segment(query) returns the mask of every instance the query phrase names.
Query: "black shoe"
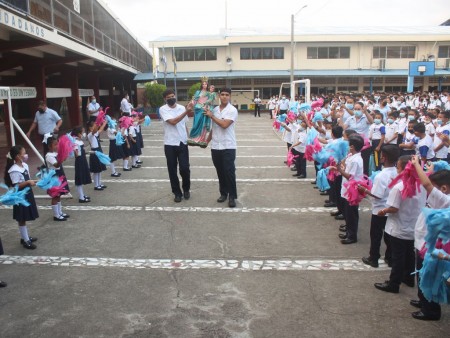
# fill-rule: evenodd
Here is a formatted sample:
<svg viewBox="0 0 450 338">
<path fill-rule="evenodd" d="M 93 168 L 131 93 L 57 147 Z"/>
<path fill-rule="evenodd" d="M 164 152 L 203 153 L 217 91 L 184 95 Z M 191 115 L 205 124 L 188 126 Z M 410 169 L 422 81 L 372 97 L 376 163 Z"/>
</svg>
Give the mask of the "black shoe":
<svg viewBox="0 0 450 338">
<path fill-rule="evenodd" d="M 392 285 L 389 281 L 385 281 L 384 283 L 376 283 L 374 284 L 375 288 L 379 289 L 379 290 L 391 293 L 399 293 L 399 286 Z"/>
<path fill-rule="evenodd" d="M 58 217 L 53 217 L 54 221 L 66 221 L 66 218 L 62 217 L 64 216 L 60 216 Z"/>
<path fill-rule="evenodd" d="M 132 171 L 132 168 L 123 168 L 123 171 Z"/>
<path fill-rule="evenodd" d="M 100 185 L 101 188 L 106 189 L 108 187 L 105 185 Z"/>
<path fill-rule="evenodd" d="M 302 175 L 300 174 L 294 174 L 291 176 L 296 177 L 298 177 Z"/>
<path fill-rule="evenodd" d="M 440 316 L 432 316 L 424 314 L 422 311 L 412 312 L 412 317 L 415 319 L 427 321 L 436 321 L 440 320 Z"/>
<path fill-rule="evenodd" d="M 379 266 L 378 261 L 374 260 L 369 257 L 363 257 L 362 260 L 363 263 L 367 265 L 370 265 L 371 267 L 378 268 Z"/>
<path fill-rule="evenodd" d="M 7 283 L 3 281 L 0 281 L 0 288 L 6 287 L 7 285 Z"/>
<path fill-rule="evenodd" d="M 236 203 L 234 198 L 230 197 L 229 199 L 229 203 L 228 204 L 230 208 L 232 208 L 236 207 Z"/>
<path fill-rule="evenodd" d="M 339 230 L 340 232 L 347 233 L 347 228 L 345 227 L 341 228 L 340 226 Z"/>
<path fill-rule="evenodd" d="M 302 179 L 307 178 L 303 175 L 300 175 L 296 178 L 298 179 Z"/>
<path fill-rule="evenodd" d="M 225 195 L 221 195 L 217 200 L 217 202 L 221 203 L 226 201 L 227 200 L 227 196 Z"/>
<path fill-rule="evenodd" d="M 316 184 L 316 180 L 314 181 L 312 181 L 311 184 Z"/>
<path fill-rule="evenodd" d="M 103 191 L 104 189 L 100 186 L 96 187 L 94 187 L 94 190 L 99 191 Z"/>
<path fill-rule="evenodd" d="M 137 168 L 141 168 L 141 165 L 137 164 L 135 165 L 131 165 L 133 166 L 131 167 L 136 169 Z"/>
<path fill-rule="evenodd" d="M 410 305 L 412 306 L 420 309 L 422 306 L 422 304 L 420 300 L 410 300 Z"/>
<path fill-rule="evenodd" d="M 62 212 L 61 216 L 67 219 L 68 218 L 70 218 L 70 215 L 63 213 Z"/>
<path fill-rule="evenodd" d="M 174 202 L 178 203 L 182 201 L 182 196 L 177 195 L 176 197 L 175 195 Z"/>
<path fill-rule="evenodd" d="M 111 173 L 111 177 L 119 177 L 122 175 L 120 173 L 116 172 L 112 174 Z"/>
<path fill-rule="evenodd" d="M 344 220 L 345 219 L 344 215 L 340 214 L 334 217 L 336 220 Z"/>
<path fill-rule="evenodd" d="M 330 215 L 331 216 L 337 216 L 342 214 L 338 211 L 333 211 L 335 212 L 331 212 Z"/>
<path fill-rule="evenodd" d="M 329 194 L 328 193 L 327 191 L 321 191 L 320 194 L 321 196 L 325 196 Z"/>
<path fill-rule="evenodd" d="M 347 245 L 348 244 L 352 244 L 357 242 L 358 241 L 354 239 L 346 238 L 347 239 L 342 239 L 341 242 L 341 244 Z"/>
<path fill-rule="evenodd" d="M 325 200 L 324 203 L 333 203 L 329 200 Z"/>
<path fill-rule="evenodd" d="M 79 199 L 79 203 L 88 203 L 92 201 L 88 198 L 84 197 L 83 199 Z"/>
<path fill-rule="evenodd" d="M 33 250 L 36 249 L 36 245 L 34 245 L 31 241 L 32 240 L 25 242 L 25 240 L 22 244 L 23 247 L 27 249 Z"/>
<path fill-rule="evenodd" d="M 347 239 L 347 234 L 338 234 L 338 237 L 341 239 Z"/>
<path fill-rule="evenodd" d="M 415 286 L 415 282 L 414 277 L 410 278 L 404 278 L 401 282 L 409 287 L 413 287 Z"/>
<path fill-rule="evenodd" d="M 293 171 L 297 171 L 297 168 L 295 167 L 293 167 L 289 170 Z"/>
<path fill-rule="evenodd" d="M 336 207 L 336 204 L 332 202 L 327 202 L 329 203 L 325 203 L 324 206 L 324 207 L 328 207 L 326 208 L 331 207 Z"/>
<path fill-rule="evenodd" d="M 188 191 L 184 191 L 183 195 L 185 200 L 188 200 L 190 197 L 190 192 Z"/>
<path fill-rule="evenodd" d="M 312 187 L 315 189 L 320 189 L 316 186 Z"/>
<path fill-rule="evenodd" d="M 37 238 L 31 237 L 29 237 L 29 241 L 32 242 L 38 241 L 37 240 Z M 25 242 L 22 238 L 20 241 L 20 244 L 24 244 Z"/>
<path fill-rule="evenodd" d="M 139 160 L 135 162 L 137 163 L 135 164 L 142 164 L 144 162 Z"/>
</svg>

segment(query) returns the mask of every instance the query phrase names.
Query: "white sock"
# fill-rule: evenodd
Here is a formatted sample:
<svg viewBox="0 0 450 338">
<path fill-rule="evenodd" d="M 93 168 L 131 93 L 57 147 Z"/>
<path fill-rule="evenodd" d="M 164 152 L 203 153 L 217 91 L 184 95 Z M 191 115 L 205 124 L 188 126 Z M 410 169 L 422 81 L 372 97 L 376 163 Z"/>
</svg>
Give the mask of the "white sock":
<svg viewBox="0 0 450 338">
<path fill-rule="evenodd" d="M 58 209 L 58 211 L 59 215 L 63 215 L 62 209 L 62 205 L 61 202 L 59 202 L 57 203 Z"/>
<path fill-rule="evenodd" d="M 19 230 L 22 238 L 25 242 L 28 242 L 30 240 L 28 234 L 27 226 L 25 225 L 23 226 L 19 226 Z"/>
<path fill-rule="evenodd" d="M 124 169 L 128 169 L 128 162 L 130 161 L 126 160 L 123 160 L 123 167 Z"/>
<path fill-rule="evenodd" d="M 99 185 L 98 175 L 99 175 L 98 173 L 94 173 L 93 175 L 94 181 L 95 188 L 96 187 L 100 186 Z"/>
<path fill-rule="evenodd" d="M 114 163 L 111 162 L 110 165 L 111 170 L 111 174 L 117 173 L 116 172 L 116 171 Z"/>
<path fill-rule="evenodd" d="M 100 187 L 102 185 L 101 180 L 101 173 L 98 173 L 98 183 Z"/>
<path fill-rule="evenodd" d="M 53 211 L 54 217 L 59 218 L 60 216 L 59 210 L 58 209 L 58 205 L 56 204 L 57 205 L 52 205 L 52 209 Z"/>
<path fill-rule="evenodd" d="M 137 158 L 138 158 L 135 154 L 132 159 L 133 166 L 134 165 L 136 165 Z"/>
<path fill-rule="evenodd" d="M 84 196 L 83 186 L 81 185 L 77 186 L 76 187 L 78 192 L 79 198 L 80 199 L 84 199 L 85 194 Z"/>
</svg>

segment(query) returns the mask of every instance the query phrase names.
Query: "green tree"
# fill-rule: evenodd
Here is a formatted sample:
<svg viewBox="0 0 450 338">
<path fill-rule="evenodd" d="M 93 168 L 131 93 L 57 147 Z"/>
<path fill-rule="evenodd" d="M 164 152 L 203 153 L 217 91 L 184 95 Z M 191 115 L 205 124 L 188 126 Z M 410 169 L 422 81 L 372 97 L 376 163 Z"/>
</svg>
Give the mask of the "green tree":
<svg viewBox="0 0 450 338">
<path fill-rule="evenodd" d="M 145 95 L 150 104 L 153 108 L 158 108 L 164 104 L 164 100 L 162 95 L 163 93 L 167 88 L 165 85 L 154 83 L 149 82 L 145 84 Z"/>
<path fill-rule="evenodd" d="M 196 91 L 201 89 L 201 82 L 194 84 L 190 87 L 188 91 L 188 96 L 190 100 L 194 95 Z"/>
</svg>

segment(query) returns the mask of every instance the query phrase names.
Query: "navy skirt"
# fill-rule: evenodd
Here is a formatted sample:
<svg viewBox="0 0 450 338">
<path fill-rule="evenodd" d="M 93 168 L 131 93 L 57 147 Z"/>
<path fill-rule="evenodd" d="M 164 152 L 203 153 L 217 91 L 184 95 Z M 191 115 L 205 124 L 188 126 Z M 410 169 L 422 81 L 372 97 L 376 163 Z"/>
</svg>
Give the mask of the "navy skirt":
<svg viewBox="0 0 450 338">
<path fill-rule="evenodd" d="M 117 146 L 115 140 L 110 140 L 109 149 L 109 156 L 111 160 L 111 162 L 113 162 L 119 159 L 121 159 L 125 157 L 123 150 L 123 146 Z"/>
<path fill-rule="evenodd" d="M 90 184 L 92 183 L 89 166 L 85 155 L 84 147 L 81 147 L 81 155 L 75 158 L 75 186 Z"/>
<path fill-rule="evenodd" d="M 98 157 L 95 153 L 90 153 L 89 160 L 89 162 L 90 172 L 95 173 L 101 173 L 101 172 L 106 170 L 106 166 L 102 163 L 100 161 Z M 92 151 L 98 151 L 102 152 L 101 149 L 102 148 L 93 148 Z"/>
<path fill-rule="evenodd" d="M 26 200 L 31 204 L 29 206 L 17 205 L 13 205 L 13 219 L 21 223 L 28 221 L 36 220 L 39 216 L 34 196 L 31 186 L 29 190 L 25 196 Z M 27 171 L 23 174 L 25 182 L 31 178 Z M 19 189 L 22 190 L 24 189 Z"/>
<path fill-rule="evenodd" d="M 138 146 L 140 149 L 144 148 L 144 146 L 142 132 L 140 131 L 136 133 L 136 139 Z"/>
</svg>

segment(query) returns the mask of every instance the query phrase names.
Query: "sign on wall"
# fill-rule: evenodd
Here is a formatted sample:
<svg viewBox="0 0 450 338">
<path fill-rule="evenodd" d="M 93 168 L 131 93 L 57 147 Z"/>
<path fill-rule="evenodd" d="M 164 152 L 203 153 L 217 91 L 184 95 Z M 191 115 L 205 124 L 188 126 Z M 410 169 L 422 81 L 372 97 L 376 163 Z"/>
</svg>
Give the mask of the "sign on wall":
<svg viewBox="0 0 450 338">
<path fill-rule="evenodd" d="M 37 93 L 36 88 L 32 87 L 10 87 L 11 99 L 23 99 L 36 98 Z M 0 99 L 6 99 L 8 98 L 8 94 L 6 89 L 0 89 Z"/>
</svg>

